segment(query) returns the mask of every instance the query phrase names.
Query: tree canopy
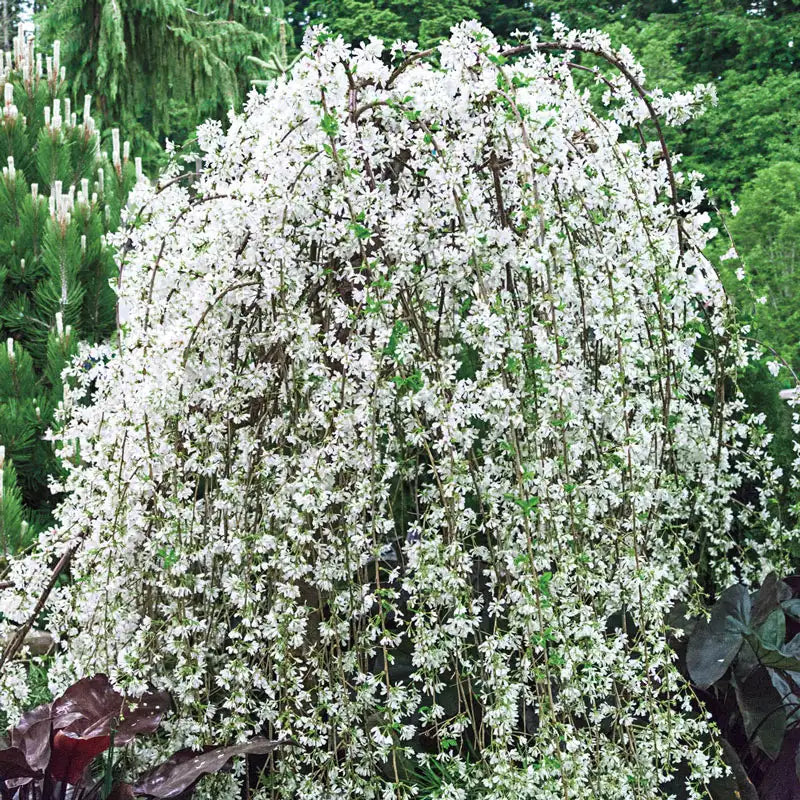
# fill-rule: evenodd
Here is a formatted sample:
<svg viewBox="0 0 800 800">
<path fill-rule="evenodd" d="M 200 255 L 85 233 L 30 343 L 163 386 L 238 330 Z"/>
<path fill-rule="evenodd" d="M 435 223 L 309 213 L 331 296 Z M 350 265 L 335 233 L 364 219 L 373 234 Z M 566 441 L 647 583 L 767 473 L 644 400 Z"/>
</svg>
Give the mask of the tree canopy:
<svg viewBox="0 0 800 800">
<path fill-rule="evenodd" d="M 183 0 L 52 0 L 39 18 L 45 41 L 61 40 L 64 65 L 73 76 L 71 86 L 74 94 L 93 93 L 105 125 L 117 124 L 152 161 L 167 134 L 180 142 L 190 136 L 198 123 L 209 116 L 220 117 L 239 103 L 255 71 L 247 56 L 266 56 L 278 43 L 278 25 L 283 11 L 280 0 L 266 14 L 264 4 L 255 0 L 222 1 L 204 0 L 189 5 Z"/>
</svg>

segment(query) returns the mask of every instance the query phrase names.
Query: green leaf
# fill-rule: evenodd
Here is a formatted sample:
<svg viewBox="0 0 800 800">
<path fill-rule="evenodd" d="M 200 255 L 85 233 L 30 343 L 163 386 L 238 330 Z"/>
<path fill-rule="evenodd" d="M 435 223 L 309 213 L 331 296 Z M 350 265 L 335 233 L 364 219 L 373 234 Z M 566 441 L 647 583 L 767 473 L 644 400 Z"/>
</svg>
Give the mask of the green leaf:
<svg viewBox="0 0 800 800">
<path fill-rule="evenodd" d="M 403 320 L 398 318 L 395 322 L 389 341 L 384 349 L 384 353 L 387 357 L 394 358 L 399 341 L 407 335 L 409 331 L 409 325 Z"/>
<path fill-rule="evenodd" d="M 783 602 L 781 606 L 786 614 L 796 620 L 800 621 L 800 598 L 795 598 Z"/>
<path fill-rule="evenodd" d="M 800 673 L 790 671 L 786 671 L 771 669 L 767 669 L 772 683 L 782 700 L 787 713 L 787 727 L 791 727 L 795 725 L 800 714 L 800 697 L 798 697 L 797 692 L 800 688 Z"/>
<path fill-rule="evenodd" d="M 759 636 L 748 636 L 747 640 L 753 649 L 758 660 L 763 666 L 781 670 L 800 672 L 800 633 L 787 644 L 777 648 L 765 646 Z"/>
<path fill-rule="evenodd" d="M 512 502 L 521 509 L 525 517 L 528 517 L 538 509 L 539 501 L 538 495 L 527 498 L 521 498 L 507 493 L 504 498 Z"/>
<path fill-rule="evenodd" d="M 752 625 L 757 626 L 764 622 L 771 613 L 783 602 L 791 598 L 791 589 L 783 582 L 778 580 L 776 572 L 771 572 L 765 579 L 753 599 L 752 614 Z"/>
<path fill-rule="evenodd" d="M 687 668 L 692 681 L 700 688 L 707 688 L 717 681 L 725 674 L 740 648 L 744 639 L 743 633 L 749 630 L 751 601 L 747 589 L 740 583 L 725 590 L 712 609 L 710 621 L 700 621 L 689 639 L 686 660 Z"/>
<path fill-rule="evenodd" d="M 368 239 L 372 235 L 372 231 L 371 231 L 359 222 L 354 222 L 349 225 L 350 229 L 356 236 L 360 240 L 364 240 Z"/>
<path fill-rule="evenodd" d="M 758 637 L 762 644 L 767 648 L 776 649 L 780 648 L 784 643 L 786 632 L 785 616 L 783 610 L 779 607 L 769 614 L 765 621 L 758 630 Z"/>
<path fill-rule="evenodd" d="M 420 391 L 424 385 L 424 381 L 420 371 L 416 370 L 415 372 L 407 376 L 398 375 L 391 378 L 392 382 L 396 385 L 399 390 L 410 390 L 412 394 Z"/>
<path fill-rule="evenodd" d="M 795 658 L 800 659 L 800 634 L 797 634 L 791 641 L 781 648 L 781 651 L 786 655 Z"/>
<path fill-rule="evenodd" d="M 780 752 L 786 728 L 786 712 L 781 696 L 775 688 L 767 670 L 759 667 L 744 682 L 733 681 L 738 705 L 741 712 L 746 734 L 755 743 L 773 760 Z"/>
<path fill-rule="evenodd" d="M 321 118 L 320 126 L 324 133 L 330 136 L 335 136 L 339 130 L 339 123 L 335 116 L 327 113 Z"/>
</svg>

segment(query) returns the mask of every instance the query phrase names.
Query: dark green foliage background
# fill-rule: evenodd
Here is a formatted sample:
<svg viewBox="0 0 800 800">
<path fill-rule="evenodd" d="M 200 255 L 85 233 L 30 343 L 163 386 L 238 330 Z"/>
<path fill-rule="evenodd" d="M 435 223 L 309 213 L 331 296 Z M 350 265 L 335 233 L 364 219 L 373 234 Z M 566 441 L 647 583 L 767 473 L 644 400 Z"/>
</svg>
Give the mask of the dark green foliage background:
<svg viewBox="0 0 800 800">
<path fill-rule="evenodd" d="M 118 124 L 152 172 L 160 162 L 160 149 L 166 136 L 179 143 L 189 139 L 197 125 L 208 117 L 223 118 L 231 107 L 240 106 L 253 78 L 259 76 L 248 56 L 265 57 L 278 46 L 280 21 L 284 12 L 280 0 L 267 4 L 260 0 L 54 0 L 36 17 L 44 46 L 58 39 L 63 43 L 63 61 L 71 77 L 72 95 L 94 94 L 105 128 Z"/>
<path fill-rule="evenodd" d="M 98 135 L 79 120 L 74 126 L 65 119 L 61 126 L 45 123 L 45 109 L 59 103 L 63 113 L 67 83 L 52 76 L 25 80 L 18 69 L 9 75 L 18 114 L 0 117 L 0 163 L 7 165 L 0 179 L 0 445 L 4 446 L 3 491 L 0 500 L 0 561 L 31 544 L 38 530 L 50 522 L 54 499 L 47 482 L 59 472 L 58 459 L 45 433 L 57 425 L 54 415 L 63 394 L 61 371 L 76 352 L 79 341 L 100 342 L 110 338 L 116 326 L 115 296 L 111 285 L 116 273 L 114 255 L 103 236 L 120 225 L 122 205 L 135 179 L 135 165 L 129 160 L 115 166 L 98 151 Z M 68 217 L 60 216 L 51 208 L 50 197 L 57 189 L 76 198 Z M 79 200 L 83 181 L 90 197 Z"/>
</svg>

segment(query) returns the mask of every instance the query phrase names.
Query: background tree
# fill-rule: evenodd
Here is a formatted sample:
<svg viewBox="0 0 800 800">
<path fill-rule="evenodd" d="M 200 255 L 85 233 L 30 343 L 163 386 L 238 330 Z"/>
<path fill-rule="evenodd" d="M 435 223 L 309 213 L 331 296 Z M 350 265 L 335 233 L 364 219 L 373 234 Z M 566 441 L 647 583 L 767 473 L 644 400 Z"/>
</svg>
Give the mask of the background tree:
<svg viewBox="0 0 800 800">
<path fill-rule="evenodd" d="M 266 57 L 277 41 L 277 21 L 283 13 L 280 1 L 272 4 L 267 14 L 265 4 L 256 0 L 201 0 L 190 5 L 184 0 L 53 0 L 39 19 L 46 42 L 59 38 L 64 42 L 64 62 L 73 77 L 72 96 L 93 91 L 105 126 L 119 125 L 145 155 L 147 164 L 159 158 L 159 144 L 166 135 L 181 141 L 190 136 L 199 122 L 208 117 L 220 118 L 241 99 L 255 71 L 247 56 Z"/>
<path fill-rule="evenodd" d="M 21 0 L 0 0 L 0 46 L 2 50 L 7 51 L 11 49 L 13 38 L 16 33 L 25 5 Z"/>
<path fill-rule="evenodd" d="M 300 1 L 289 5 L 294 18 L 301 26 L 310 22 L 325 24 L 349 41 L 364 40 L 370 36 L 376 36 L 387 40 L 408 39 L 417 41 L 424 47 L 448 35 L 450 27 L 461 20 L 480 17 L 481 7 L 479 0 L 456 0 L 450 3 L 439 0 L 352 0 L 313 0 L 306 2 Z"/>
<path fill-rule="evenodd" d="M 762 169 L 740 194 L 738 214 L 729 220 L 728 225 L 739 257 L 721 258 L 721 271 L 736 300 L 744 320 L 752 325 L 758 338 L 769 344 L 796 372 L 800 371 L 800 343 L 797 333 L 800 328 L 800 309 L 797 304 L 797 282 L 800 275 L 800 162 L 786 161 L 772 164 Z M 718 253 L 724 248 L 721 241 L 714 250 Z"/>
<path fill-rule="evenodd" d="M 0 74 L 4 103 L 0 120 L 0 162 L 6 165 L 0 178 L 0 420 L 0 442 L 6 460 L 2 514 L 7 528 L 4 541 L 24 545 L 26 540 L 18 525 L 29 523 L 31 536 L 49 521 L 54 499 L 48 489 L 48 478 L 59 471 L 52 445 L 42 438 L 54 421 L 54 412 L 62 398 L 61 370 L 81 340 L 102 341 L 115 329 L 115 295 L 109 283 L 117 274 L 111 250 L 105 243 L 105 233 L 119 226 L 122 205 L 137 176 L 135 166 L 130 160 L 128 144 L 120 145 L 119 131 L 112 132 L 111 156 L 98 152 L 98 133 L 90 113 L 91 98 L 86 98 L 80 123 L 70 102 L 57 47 L 47 59 L 34 52 L 33 42 L 16 39 L 11 70 Z M 21 498 L 25 504 L 20 517 L 9 508 Z M 14 490 L 17 475 L 21 496 Z"/>
</svg>

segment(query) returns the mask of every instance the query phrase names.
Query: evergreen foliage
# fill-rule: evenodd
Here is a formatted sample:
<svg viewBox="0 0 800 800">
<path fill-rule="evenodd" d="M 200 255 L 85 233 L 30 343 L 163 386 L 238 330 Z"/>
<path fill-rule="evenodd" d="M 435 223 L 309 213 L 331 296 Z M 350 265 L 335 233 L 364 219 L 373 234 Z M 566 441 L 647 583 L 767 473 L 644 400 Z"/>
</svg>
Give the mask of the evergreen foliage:
<svg viewBox="0 0 800 800">
<path fill-rule="evenodd" d="M 21 493 L 17 481 L 16 471 L 13 464 L 5 459 L 5 447 L 0 444 L 0 553 L 3 559 L 14 553 L 19 552 L 27 540 L 27 524 L 23 516 L 23 503 Z"/>
<path fill-rule="evenodd" d="M 0 49 L 6 51 L 11 49 L 13 38 L 19 24 L 24 4 L 21 0 L 0 0 Z"/>
<path fill-rule="evenodd" d="M 797 303 L 797 283 L 800 270 L 800 164 L 795 161 L 780 161 L 763 168 L 740 194 L 740 210 L 728 223 L 735 249 L 722 256 L 722 273 L 742 313 L 743 320 L 751 324 L 755 336 L 773 349 L 776 356 L 789 364 L 795 372 L 800 372 L 800 310 Z"/>
<path fill-rule="evenodd" d="M 285 11 L 283 0 L 276 0 L 267 4 L 261 0 L 198 0 L 192 4 L 192 8 L 205 15 L 208 19 L 238 24 L 248 31 L 250 35 L 241 41 L 241 47 L 234 53 L 230 63 L 237 77 L 239 94 L 237 99 L 243 98 L 250 89 L 252 81 L 260 76 L 260 70 L 253 66 L 254 60 L 271 61 L 273 56 L 285 63 L 287 59 L 287 49 L 294 46 L 291 34 L 291 29 L 287 29 L 284 21 Z"/>
<path fill-rule="evenodd" d="M 3 541 L 13 550 L 29 541 L 19 528 L 23 517 L 28 523 L 31 536 L 48 521 L 53 502 L 46 484 L 59 467 L 51 444 L 43 439 L 63 394 L 60 372 L 75 352 L 78 340 L 102 341 L 115 329 L 115 295 L 110 283 L 117 273 L 111 251 L 105 243 L 105 233 L 118 227 L 125 197 L 136 179 L 136 166 L 130 161 L 127 142 L 120 148 L 119 133 L 112 132 L 113 151 L 110 159 L 98 152 L 98 132 L 90 113 L 90 98 L 86 97 L 81 122 L 71 106 L 57 44 L 51 57 L 35 53 L 33 42 L 16 37 L 13 55 L 7 53 L 0 79 L 4 101 L 0 123 L 0 162 L 5 164 L 0 182 L 0 346 L 0 442 L 6 458 L 2 515 L 9 532 Z"/>
<path fill-rule="evenodd" d="M 184 0 L 53 0 L 40 19 L 45 40 L 64 40 L 64 61 L 74 78 L 72 89 L 74 97 L 88 91 L 96 94 L 104 125 L 119 124 L 150 163 L 159 156 L 158 140 L 166 136 L 184 141 L 203 118 L 223 116 L 231 106 L 236 105 L 257 73 L 248 56 L 267 57 L 278 40 L 278 24 L 282 11 L 280 0 L 272 4 L 268 14 L 261 0 L 201 0 L 190 5 Z"/>
</svg>

